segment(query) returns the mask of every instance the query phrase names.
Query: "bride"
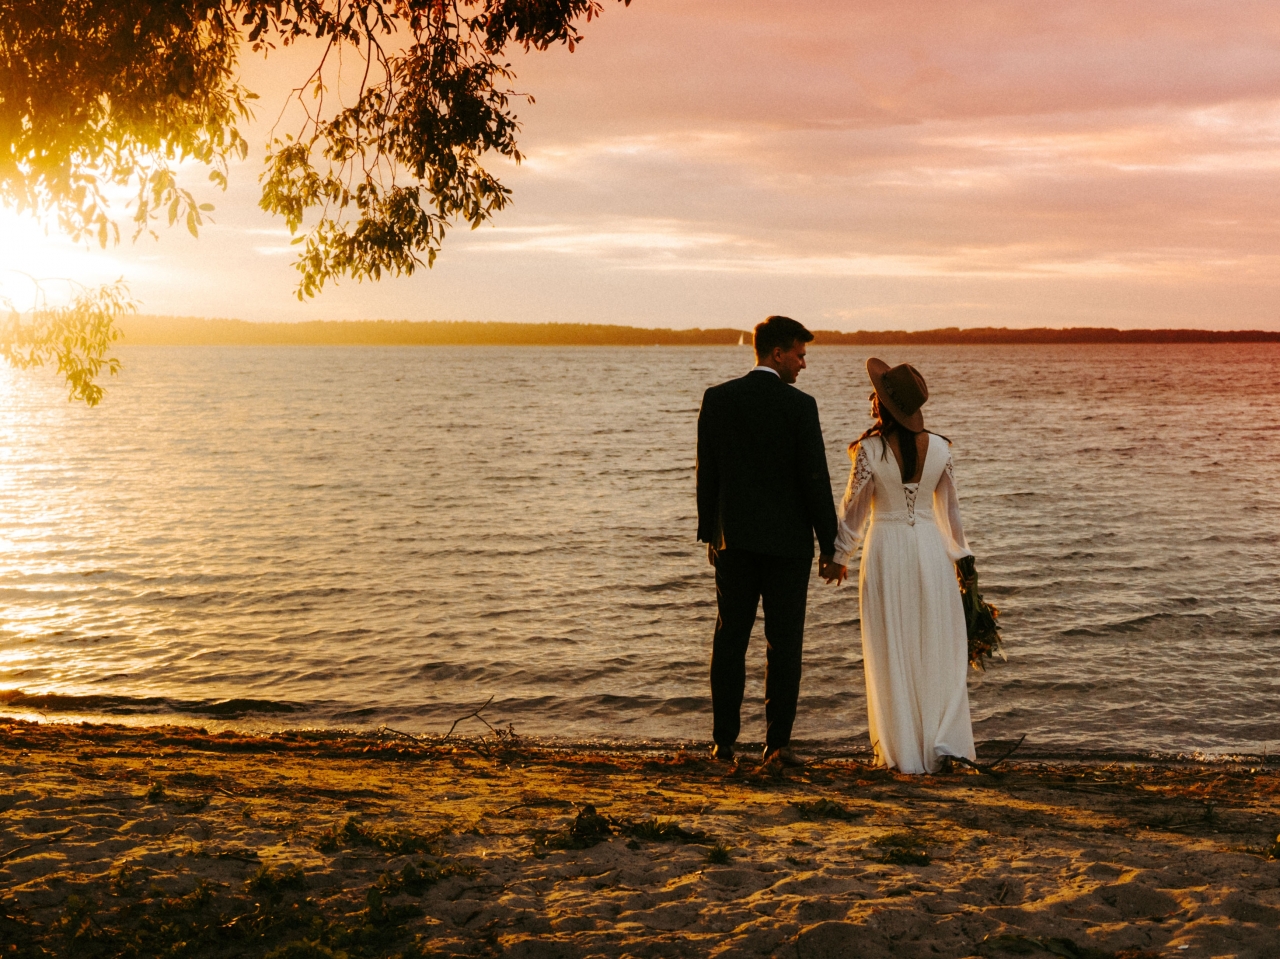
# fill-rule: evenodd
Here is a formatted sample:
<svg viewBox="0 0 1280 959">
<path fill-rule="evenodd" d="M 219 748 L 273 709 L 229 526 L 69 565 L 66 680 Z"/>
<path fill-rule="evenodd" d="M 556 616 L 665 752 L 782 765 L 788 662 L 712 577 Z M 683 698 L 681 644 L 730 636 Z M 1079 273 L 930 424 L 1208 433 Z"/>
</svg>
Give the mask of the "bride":
<svg viewBox="0 0 1280 959">
<path fill-rule="evenodd" d="M 873 387 L 871 413 L 876 422 L 848 449 L 853 465 L 841 507 L 835 557 L 820 573 L 830 582 L 841 583 L 868 522 L 859 573 L 860 618 L 871 738 L 877 761 L 906 773 L 934 772 L 951 757 L 975 758 L 966 683 L 968 659 L 965 617 L 953 564 L 970 553 L 961 522 L 948 439 L 925 431 L 920 410 L 928 395 L 924 379 L 914 367 L 904 364 L 892 368 L 875 357 L 866 362 Z"/>
</svg>

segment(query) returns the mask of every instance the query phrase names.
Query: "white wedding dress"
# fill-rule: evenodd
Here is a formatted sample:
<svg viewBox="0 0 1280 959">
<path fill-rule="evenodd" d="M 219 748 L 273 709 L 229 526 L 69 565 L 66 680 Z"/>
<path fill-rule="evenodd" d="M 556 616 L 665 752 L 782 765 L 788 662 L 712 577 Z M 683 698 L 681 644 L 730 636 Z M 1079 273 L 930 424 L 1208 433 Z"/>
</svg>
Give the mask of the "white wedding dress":
<svg viewBox="0 0 1280 959">
<path fill-rule="evenodd" d="M 970 553 L 962 527 L 948 442 L 931 433 L 919 484 L 903 484 L 897 459 L 881 438 L 875 435 L 859 443 L 841 509 L 834 562 L 848 566 L 866 526 L 859 576 L 860 617 L 871 741 L 878 761 L 907 773 L 935 772 L 942 754 L 975 759 L 966 683 L 968 666 L 967 633 L 954 563 Z"/>
</svg>

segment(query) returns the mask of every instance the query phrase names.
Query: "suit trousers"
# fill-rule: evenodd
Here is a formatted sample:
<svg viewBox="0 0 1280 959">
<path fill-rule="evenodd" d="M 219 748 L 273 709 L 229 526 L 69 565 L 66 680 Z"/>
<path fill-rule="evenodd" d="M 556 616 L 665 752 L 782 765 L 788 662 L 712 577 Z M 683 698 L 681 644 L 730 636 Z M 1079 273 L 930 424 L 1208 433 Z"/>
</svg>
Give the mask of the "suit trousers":
<svg viewBox="0 0 1280 959">
<path fill-rule="evenodd" d="M 724 549 L 714 553 L 718 616 L 714 633 L 710 675 L 714 717 L 713 736 L 716 745 L 732 749 L 740 731 L 740 713 L 745 684 L 745 660 L 750 636 L 761 600 L 763 605 L 766 646 L 765 704 L 767 728 L 766 749 L 788 746 L 796 712 L 800 682 L 804 624 L 812 558 L 777 556 L 738 549 Z"/>
</svg>

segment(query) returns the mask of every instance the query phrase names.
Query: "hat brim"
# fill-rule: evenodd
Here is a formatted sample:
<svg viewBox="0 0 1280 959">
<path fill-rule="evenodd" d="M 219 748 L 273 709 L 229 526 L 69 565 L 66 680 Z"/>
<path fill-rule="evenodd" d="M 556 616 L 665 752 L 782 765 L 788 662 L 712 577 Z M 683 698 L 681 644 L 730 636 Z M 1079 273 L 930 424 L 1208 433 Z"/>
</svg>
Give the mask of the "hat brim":
<svg viewBox="0 0 1280 959">
<path fill-rule="evenodd" d="M 924 431 L 924 423 L 922 410 L 918 409 L 911 415 L 906 415 L 888 395 L 883 383 L 884 374 L 891 368 L 888 364 L 878 358 L 872 357 L 867 360 L 866 365 L 867 372 L 881 404 L 889 410 L 897 421 L 908 430 L 918 433 Z"/>
</svg>

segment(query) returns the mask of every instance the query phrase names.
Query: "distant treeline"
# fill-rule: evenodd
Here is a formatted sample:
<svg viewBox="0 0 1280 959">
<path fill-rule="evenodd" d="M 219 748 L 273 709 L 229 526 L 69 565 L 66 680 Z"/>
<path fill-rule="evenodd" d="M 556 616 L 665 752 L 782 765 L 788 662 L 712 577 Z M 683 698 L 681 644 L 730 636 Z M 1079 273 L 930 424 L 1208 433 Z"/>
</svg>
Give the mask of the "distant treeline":
<svg viewBox="0 0 1280 959">
<path fill-rule="evenodd" d="M 957 328 L 953 327 L 923 331 L 859 331 L 853 332 L 815 331 L 815 342 L 832 345 L 977 345 L 1002 344 L 1171 344 L 1280 342 L 1280 331 L 1221 331 L 1178 329 L 1121 329 L 1084 327 L 1060 329 L 1046 328 Z"/>
<path fill-rule="evenodd" d="M 654 329 L 593 324 L 547 323 L 364 321 L 313 321 L 293 323 L 258 323 L 239 320 L 153 316 L 126 317 L 120 324 L 126 343 L 152 345 L 563 345 L 640 346 L 728 345 L 738 343 L 744 332 L 730 329 L 688 330 Z M 751 333 L 745 333 L 745 342 L 751 343 Z"/>
<path fill-rule="evenodd" d="M 521 345 L 678 346 L 750 344 L 751 332 L 725 328 L 677 330 L 594 324 L 548 323 L 365 321 L 314 321 L 294 323 L 258 323 L 239 320 L 157 316 L 126 317 L 120 325 L 128 345 Z M 1258 331 L 1159 330 L 1125 330 L 1081 327 L 1064 329 L 950 328 L 922 331 L 816 331 L 816 343 L 832 345 L 927 345 L 1237 343 L 1280 342 L 1280 332 Z"/>
</svg>

